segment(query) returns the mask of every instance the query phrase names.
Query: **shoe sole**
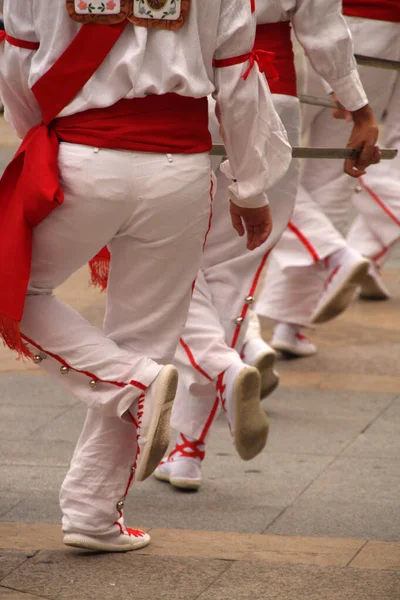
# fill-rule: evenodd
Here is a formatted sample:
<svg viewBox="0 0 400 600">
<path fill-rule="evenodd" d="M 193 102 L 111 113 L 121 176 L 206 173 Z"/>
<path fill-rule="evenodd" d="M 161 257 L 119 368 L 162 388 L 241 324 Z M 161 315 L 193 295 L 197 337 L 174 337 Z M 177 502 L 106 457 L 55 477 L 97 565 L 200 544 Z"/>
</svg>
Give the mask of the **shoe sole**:
<svg viewBox="0 0 400 600">
<path fill-rule="evenodd" d="M 373 277 L 367 274 L 361 286 L 361 290 L 359 296 L 362 300 L 379 301 L 385 301 L 391 298 L 390 294 L 384 287 L 380 287 Z"/>
<path fill-rule="evenodd" d="M 270 395 L 279 385 L 279 374 L 273 369 L 276 361 L 276 354 L 272 352 L 267 352 L 256 359 L 252 365 L 254 367 L 258 370 L 261 376 L 261 392 L 260 394 L 262 399 Z"/>
<path fill-rule="evenodd" d="M 147 437 L 147 442 L 141 450 L 135 475 L 135 481 L 140 482 L 148 478 L 155 470 L 167 451 L 170 441 L 170 419 L 174 400 L 178 383 L 178 373 L 175 367 L 170 366 L 170 368 L 164 368 L 160 373 L 156 382 L 157 387 L 156 392 L 157 397 Z"/>
<path fill-rule="evenodd" d="M 169 483 L 173 486 L 177 488 L 184 489 L 197 490 L 200 488 L 201 482 L 200 480 L 193 480 L 182 478 L 175 478 L 171 477 L 167 474 L 160 473 L 155 470 L 154 474 L 157 479 L 161 481 Z"/>
<path fill-rule="evenodd" d="M 304 350 L 302 351 L 289 344 L 282 342 L 276 342 L 273 344 L 273 348 L 278 351 L 285 355 L 292 357 L 296 357 L 301 358 L 312 356 L 317 353 L 317 349 L 313 350 Z"/>
<path fill-rule="evenodd" d="M 139 549 L 147 546 L 150 542 L 150 537 L 140 539 L 134 544 L 121 545 L 102 542 L 91 537 L 81 534 L 68 534 L 64 536 L 63 543 L 68 546 L 88 550 L 100 552 L 126 552 Z"/>
<path fill-rule="evenodd" d="M 234 435 L 235 446 L 238 453 L 241 458 L 246 461 L 250 460 L 256 456 L 262 451 L 266 444 L 269 430 L 269 425 L 267 417 L 260 405 L 260 399 L 261 377 L 257 369 L 253 367 L 247 367 L 240 372 L 236 378 L 234 385 L 234 396 L 235 412 Z"/>
<path fill-rule="evenodd" d="M 336 290 L 335 294 L 328 299 L 323 306 L 321 306 L 311 319 L 311 323 L 316 324 L 326 322 L 335 318 L 347 309 L 356 295 L 357 287 L 362 284 L 363 281 L 368 272 L 369 266 L 369 261 L 365 260 L 357 264 L 342 283 L 342 285 Z"/>
</svg>

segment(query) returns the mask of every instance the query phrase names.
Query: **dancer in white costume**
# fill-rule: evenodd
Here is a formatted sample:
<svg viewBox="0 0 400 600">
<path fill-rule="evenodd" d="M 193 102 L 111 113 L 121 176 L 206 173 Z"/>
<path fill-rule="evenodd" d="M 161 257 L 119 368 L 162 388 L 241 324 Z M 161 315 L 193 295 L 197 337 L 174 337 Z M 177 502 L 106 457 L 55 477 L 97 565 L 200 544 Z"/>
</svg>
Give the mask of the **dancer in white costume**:
<svg viewBox="0 0 400 600">
<path fill-rule="evenodd" d="M 261 272 L 270 251 L 284 230 L 293 209 L 298 180 L 298 162 L 293 160 L 287 174 L 268 191 L 275 228 L 265 246 L 252 253 L 246 252 L 245 245 L 234 238 L 221 217 L 229 183 L 219 169 L 217 194 L 214 203 L 214 217 L 190 309 L 188 321 L 175 360 L 181 376 L 171 421 L 171 426 L 180 433 L 176 446 L 155 472 L 156 477 L 169 482 L 178 487 L 199 488 L 201 481 L 201 463 L 204 458 L 206 438 L 221 403 L 225 409 L 236 449 L 243 459 L 248 460 L 260 452 L 265 442 L 265 435 L 262 431 L 253 436 L 253 444 L 249 451 L 243 451 L 243 441 L 252 426 L 245 412 L 235 411 L 235 406 L 243 406 L 240 400 L 245 395 L 250 407 L 259 406 L 260 394 L 258 385 L 243 384 L 249 371 L 245 364 L 256 365 L 270 374 L 271 353 L 260 338 L 251 339 L 243 346 L 244 338 L 249 318 L 249 308 L 253 302 Z M 273 73 L 267 73 L 276 108 L 287 130 L 290 142 L 294 145 L 300 145 L 300 113 L 296 90 L 296 77 L 290 35 L 290 18 L 294 24 L 299 37 L 320 70 L 327 78 L 332 72 L 331 82 L 341 93 L 342 100 L 354 111 L 367 104 L 353 61 L 351 39 L 340 12 L 340 5 L 336 2 L 327 1 L 321 11 L 310 10 L 314 4 L 308 1 L 290 2 L 289 10 L 283 10 L 280 3 L 258 0 L 257 6 L 258 24 L 255 49 L 274 53 L 279 79 L 275 80 Z M 360 142 L 370 145 L 366 165 L 372 158 L 375 139 L 369 140 L 369 133 L 361 126 Z M 316 208 L 316 222 L 331 227 L 327 218 Z M 335 52 L 341 40 L 340 60 Z M 326 16 L 328 9 L 332 14 L 327 25 Z"/>
<path fill-rule="evenodd" d="M 177 383 L 177 370 L 170 364 L 186 319 L 194 279 L 199 267 L 210 214 L 210 171 L 207 96 L 212 93 L 218 102 L 235 182 L 231 187 L 232 210 L 247 231 L 248 245 L 255 248 L 268 238 L 270 220 L 265 191 L 269 178 L 266 147 L 279 124 L 268 91 L 251 55 L 256 25 L 252 0 L 184 1 L 161 21 L 141 16 L 133 2 L 114 2 L 90 12 L 86 3 L 70 0 L 31 0 L 28 11 L 25 0 L 5 0 L 6 34 L 0 38 L 0 89 L 5 102 L 7 118 L 24 141 L 19 152 L 6 171 L 0 183 L 0 254 L 10 256 L 11 269 L 2 260 L 0 277 L 10 285 L 0 299 L 0 332 L 9 346 L 29 355 L 88 406 L 87 418 L 60 495 L 65 541 L 69 545 L 105 551 L 127 551 L 149 544 L 149 535 L 124 526 L 123 503 L 133 479 L 140 481 L 148 477 L 168 447 L 170 411 Z M 80 315 L 56 299 L 52 291 L 108 243 L 112 258 L 104 331 L 95 329 Z M 280 129 L 282 163 L 290 162 L 290 150 Z"/>
<path fill-rule="evenodd" d="M 343 174 L 334 161 L 309 161 L 306 166 L 303 179 L 304 186 L 340 231 L 345 231 L 348 223 L 348 213 L 351 199 L 358 212 L 347 236 L 348 244 L 373 262 L 368 277 L 364 280 L 361 292 L 361 297 L 373 299 L 385 299 L 389 297 L 379 273 L 393 246 L 400 237 L 400 155 L 393 161 L 370 168 L 357 184 Z M 363 55 L 400 61 L 400 3 L 396 0 L 344 0 L 343 9 L 347 23 L 352 33 L 356 52 Z M 386 116 L 382 139 L 383 145 L 400 149 L 400 72 L 363 66 L 359 68 L 361 79 L 366 90 L 371 107 L 379 120 Z M 321 145 L 327 138 L 331 146 L 340 146 L 347 137 L 350 125 L 344 122 L 333 121 L 330 109 L 307 109 L 308 128 L 311 145 Z M 309 92 L 316 95 L 323 92 L 322 82 L 314 71 L 309 72 Z"/>
<path fill-rule="evenodd" d="M 302 334 L 302 328 L 334 318 L 347 308 L 356 294 L 358 287 L 364 280 L 369 266 L 360 248 L 354 247 L 343 238 L 342 234 L 322 211 L 315 197 L 309 194 L 310 188 L 303 179 L 299 187 L 294 214 L 288 229 L 283 236 L 272 256 L 264 288 L 257 303 L 256 310 L 258 314 L 275 320 L 276 324 L 271 344 L 275 349 L 296 356 L 309 356 L 317 351 L 316 346 Z M 333 84 L 329 82 L 339 100 L 350 112 L 356 68 L 352 53 L 352 48 L 349 43 L 346 47 L 340 46 L 345 55 L 341 64 L 349 70 L 349 75 L 340 77 Z M 352 131 L 350 124 L 339 141 L 334 139 L 333 131 L 342 129 L 339 123 L 330 118 L 329 127 L 325 118 L 318 140 L 313 135 L 309 141 L 310 146 L 345 146 Z M 323 173 L 328 161 L 337 174 L 343 174 L 343 169 L 339 161 L 308 160 L 305 167 L 310 180 L 318 173 Z M 364 119 L 366 108 L 348 115 L 357 128 L 359 118 Z M 356 184 L 348 171 L 340 178 L 354 188 Z M 376 125 L 371 122 L 370 143 L 376 138 Z M 386 168 L 389 172 L 391 167 L 378 165 L 371 168 L 371 172 Z M 255 318 L 255 330 L 248 335 L 258 336 L 259 326 Z M 318 71 L 312 57 L 308 52 L 311 65 Z M 323 10 L 323 2 L 313 8 Z M 314 95 L 323 94 L 323 90 L 313 91 Z M 360 172 L 351 175 L 359 176 Z M 351 139 L 349 145 L 354 146 Z"/>
</svg>

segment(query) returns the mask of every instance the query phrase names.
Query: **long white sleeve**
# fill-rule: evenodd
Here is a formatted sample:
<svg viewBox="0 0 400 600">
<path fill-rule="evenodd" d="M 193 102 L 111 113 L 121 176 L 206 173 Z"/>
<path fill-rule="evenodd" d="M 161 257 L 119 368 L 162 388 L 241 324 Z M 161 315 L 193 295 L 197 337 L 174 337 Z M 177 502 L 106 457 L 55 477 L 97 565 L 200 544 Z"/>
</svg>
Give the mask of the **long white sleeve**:
<svg viewBox="0 0 400 600">
<path fill-rule="evenodd" d="M 29 87 L 28 82 L 32 58 L 36 51 L 34 51 L 13 46 L 4 42 L 0 47 L 0 93 L 5 106 L 5 118 L 12 126 L 19 137 L 23 138 L 30 128 L 41 122 L 41 115 L 39 107 Z M 13 37 L 32 42 L 37 42 L 34 26 L 31 3 L 24 0 L 5 0 L 4 5 L 5 25 L 7 33 Z"/>
<path fill-rule="evenodd" d="M 222 124 L 232 177 L 236 180 L 230 189 L 233 201 L 238 205 L 244 207 L 257 207 L 266 205 L 268 201 L 266 191 L 275 182 L 285 174 L 291 159 L 291 150 L 282 124 L 274 108 L 271 95 L 264 76 L 260 74 L 256 64 L 245 81 L 243 76 L 249 66 L 249 60 L 242 64 L 215 69 L 215 98 L 220 107 Z M 237 0 L 234 12 L 229 11 L 221 16 L 220 28 L 223 33 L 220 37 L 221 41 L 214 58 L 220 60 L 240 56 L 250 52 L 253 47 L 256 23 L 255 15 L 251 15 L 250 2 Z M 253 28 L 246 26 L 252 20 Z M 232 2 L 226 3 L 231 10 Z"/>
<path fill-rule="evenodd" d="M 314 69 L 331 87 L 344 107 L 351 111 L 358 110 L 367 104 L 368 100 L 359 76 L 354 56 L 353 40 L 349 29 L 341 12 L 342 4 L 340 0 L 296 0 L 296 6 L 291 15 L 292 22 L 296 36 L 303 47 Z M 289 9 L 294 0 L 282 0 L 283 5 L 287 4 Z"/>
</svg>

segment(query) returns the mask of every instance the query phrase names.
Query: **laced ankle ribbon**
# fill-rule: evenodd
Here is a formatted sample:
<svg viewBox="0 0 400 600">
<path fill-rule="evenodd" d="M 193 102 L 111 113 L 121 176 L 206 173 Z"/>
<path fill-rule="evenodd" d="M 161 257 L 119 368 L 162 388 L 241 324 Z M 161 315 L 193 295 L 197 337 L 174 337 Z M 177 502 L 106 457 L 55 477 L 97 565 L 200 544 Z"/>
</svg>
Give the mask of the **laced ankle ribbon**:
<svg viewBox="0 0 400 600">
<path fill-rule="evenodd" d="M 197 458 L 203 461 L 205 456 L 205 451 L 200 449 L 200 446 L 204 445 L 204 442 L 197 440 L 190 440 L 181 433 L 181 438 L 184 442 L 179 444 L 177 443 L 174 449 L 170 454 L 168 458 L 169 462 L 173 456 L 178 453 L 182 456 L 188 458 Z"/>
</svg>

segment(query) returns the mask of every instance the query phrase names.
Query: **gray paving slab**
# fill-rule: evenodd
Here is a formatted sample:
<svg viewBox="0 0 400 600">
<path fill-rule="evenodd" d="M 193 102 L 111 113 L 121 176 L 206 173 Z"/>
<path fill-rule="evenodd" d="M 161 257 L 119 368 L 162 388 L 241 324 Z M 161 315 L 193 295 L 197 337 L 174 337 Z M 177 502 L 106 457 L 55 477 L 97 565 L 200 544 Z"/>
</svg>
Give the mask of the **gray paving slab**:
<svg viewBox="0 0 400 600">
<path fill-rule="evenodd" d="M 13 440 L 0 440 L 0 453 L 2 465 L 31 465 L 54 466 L 67 466 L 70 462 L 74 448 L 74 443 L 61 440 L 52 440 L 24 439 L 19 441 Z"/>
<path fill-rule="evenodd" d="M 86 413 L 86 408 L 82 403 L 78 403 L 61 412 L 52 422 L 44 425 L 39 431 L 35 433 L 35 439 L 45 441 L 59 441 L 68 442 L 75 445 L 82 429 Z"/>
<path fill-rule="evenodd" d="M 55 407 L 45 406 L 28 409 L 17 408 L 11 404 L 7 405 L 0 405 L 0 436 L 2 440 L 21 440 L 27 438 L 45 425 L 50 425 L 54 420 L 65 412 L 66 407 Z"/>
<path fill-rule="evenodd" d="M 18 552 L 12 552 L 0 551 L 0 581 L 24 563 L 31 554 L 24 553 Z M 0 598 L 2 597 L 0 594 Z"/>
<path fill-rule="evenodd" d="M 40 465 L 0 465 L 0 478 L 2 489 L 18 493 L 22 492 L 26 494 L 30 494 L 35 491 L 42 492 L 51 491 L 58 488 L 61 484 L 65 475 L 67 469 L 64 467 L 56 467 L 44 466 Z"/>
<path fill-rule="evenodd" d="M 307 600 L 396 600 L 400 595 L 400 573 L 358 571 L 350 569 L 338 568 L 324 568 L 305 566 L 258 564 L 254 562 L 236 562 L 205 592 L 199 596 L 198 600 Z"/>
<path fill-rule="evenodd" d="M 25 496 L 24 492 L 17 493 L 13 492 L 0 491 L 0 519 L 5 520 L 3 517 L 23 500 Z"/>
<path fill-rule="evenodd" d="M 309 453 L 315 455 L 336 455 L 358 437 L 359 433 L 387 407 L 392 403 L 396 396 L 392 394 L 373 393 L 342 391 L 329 391 L 280 388 L 262 403 L 271 421 L 271 431 L 268 446 L 268 452 L 275 453 Z"/>
<path fill-rule="evenodd" d="M 206 530 L 246 532 L 260 533 L 264 530 L 263 524 L 269 524 L 279 515 L 282 509 L 279 505 L 275 506 L 266 499 L 255 494 L 255 490 L 246 488 L 243 481 L 237 480 L 218 485 L 206 483 L 201 492 L 195 493 L 178 491 L 167 484 L 153 480 L 148 481 L 133 489 L 125 505 L 124 513 L 126 522 L 135 526 L 143 524 L 147 527 L 152 527 Z"/>
<path fill-rule="evenodd" d="M 370 457 L 399 459 L 400 455 L 400 399 L 396 399 L 365 432 L 364 432 L 345 450 L 344 455 L 353 456 L 358 456 L 364 458 Z"/>
<path fill-rule="evenodd" d="M 282 534 L 363 538 L 388 541 L 400 541 L 400 520 L 399 501 L 400 479 L 400 461 L 370 458 L 364 459 L 346 456 L 338 458 L 304 493 L 292 506 L 288 507 L 285 511 L 265 532 L 269 533 Z"/>
<path fill-rule="evenodd" d="M 61 523 L 61 512 L 59 504 L 59 489 L 51 491 L 34 492 L 30 491 L 22 493 L 19 501 L 9 506 L 8 510 L 0 514 L 0 519 L 7 522 L 40 523 Z"/>
<path fill-rule="evenodd" d="M 1 581 L 1 585 L 34 595 L 43 596 L 51 600 L 127 600 L 133 598 L 144 600 L 166 599 L 171 600 L 194 600 L 214 582 L 230 565 L 226 561 L 188 558 L 177 558 L 141 556 L 136 553 L 106 555 L 69 551 L 52 552 L 42 551 Z"/>
<path fill-rule="evenodd" d="M 16 411 L 20 412 L 20 408 L 28 407 L 32 409 L 39 407 L 64 407 L 71 406 L 77 403 L 76 397 L 64 390 L 45 375 L 12 375 L 2 374 L 0 380 L 0 405 L 8 406 L 11 405 L 15 407 Z"/>
<path fill-rule="evenodd" d="M 400 343 L 385 343 L 386 332 L 382 332 L 380 340 L 376 339 L 374 344 L 368 345 L 345 343 L 333 351 L 330 345 L 319 345 L 318 352 L 315 356 L 299 360 L 279 360 L 279 368 L 283 371 L 290 371 L 295 363 L 296 370 L 310 371 L 320 371 L 332 373 L 337 372 L 350 372 L 354 373 L 396 376 L 400 376 L 400 362 L 398 358 L 400 355 Z M 332 335 L 329 331 L 329 337 L 332 341 Z M 343 338 L 343 332 L 340 337 Z"/>
</svg>

